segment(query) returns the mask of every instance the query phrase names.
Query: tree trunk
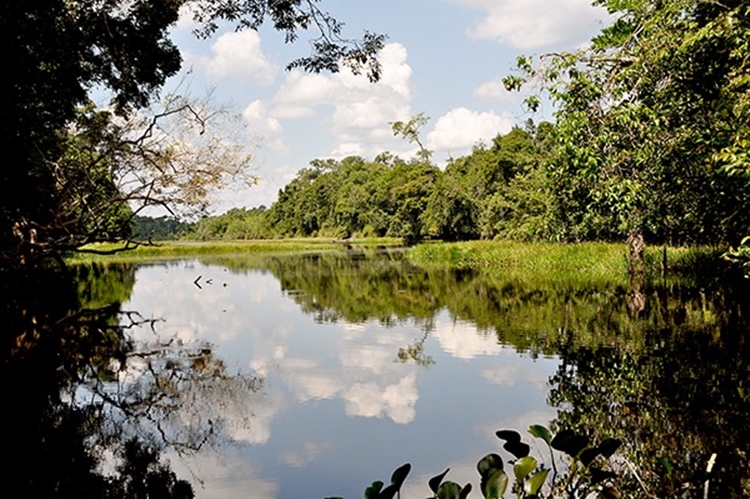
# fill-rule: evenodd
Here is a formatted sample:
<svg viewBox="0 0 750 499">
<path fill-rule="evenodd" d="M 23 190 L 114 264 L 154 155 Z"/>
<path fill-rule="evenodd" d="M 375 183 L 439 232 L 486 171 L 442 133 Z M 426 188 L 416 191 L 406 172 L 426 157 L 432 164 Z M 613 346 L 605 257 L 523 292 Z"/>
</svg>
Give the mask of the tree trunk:
<svg viewBox="0 0 750 499">
<path fill-rule="evenodd" d="M 644 258 L 645 242 L 642 233 L 630 232 L 627 241 L 629 252 L 629 265 L 630 293 L 628 307 L 631 315 L 635 316 L 645 309 L 645 304 L 646 300 L 645 293 L 645 262 Z"/>
</svg>

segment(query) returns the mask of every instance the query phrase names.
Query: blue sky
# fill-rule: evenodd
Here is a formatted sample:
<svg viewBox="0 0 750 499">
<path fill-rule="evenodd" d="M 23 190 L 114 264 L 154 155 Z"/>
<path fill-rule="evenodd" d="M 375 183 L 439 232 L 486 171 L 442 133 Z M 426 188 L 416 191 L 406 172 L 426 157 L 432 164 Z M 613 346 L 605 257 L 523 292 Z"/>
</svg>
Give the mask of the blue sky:
<svg viewBox="0 0 750 499">
<path fill-rule="evenodd" d="M 290 60 L 310 53 L 305 32 L 294 45 L 285 45 L 281 35 L 266 27 L 257 32 L 235 32 L 227 26 L 208 40 L 197 40 L 191 33 L 190 15 L 185 14 L 172 35 L 181 50 L 191 92 L 198 94 L 212 90 L 216 100 L 230 104 L 241 114 L 248 140 L 258 144 L 254 151 L 253 171 L 260 183 L 250 188 L 231 188 L 215 195 L 212 211 L 218 214 L 232 207 L 270 205 L 276 198 L 277 192 L 314 158 L 341 158 L 355 154 L 369 159 L 386 150 L 407 158 L 415 152 L 413 146 L 392 136 L 389 123 L 423 113 L 431 119 L 422 131 L 422 142 L 435 153 L 434 159 L 442 166 L 447 158 L 467 154 L 479 140 L 487 141 L 531 117 L 523 113 L 520 95 L 505 92 L 499 80 L 512 70 L 516 56 L 574 49 L 588 41 L 606 21 L 606 11 L 592 7 L 588 0 L 324 0 L 319 6 L 344 22 L 346 37 L 359 37 L 364 30 L 388 34 L 387 44 L 380 56 L 384 76 L 376 85 L 346 72 L 315 75 L 283 69 Z M 552 111 L 548 106 L 541 111 L 541 117 L 549 116 Z M 172 83 L 185 79 L 181 74 Z"/>
</svg>

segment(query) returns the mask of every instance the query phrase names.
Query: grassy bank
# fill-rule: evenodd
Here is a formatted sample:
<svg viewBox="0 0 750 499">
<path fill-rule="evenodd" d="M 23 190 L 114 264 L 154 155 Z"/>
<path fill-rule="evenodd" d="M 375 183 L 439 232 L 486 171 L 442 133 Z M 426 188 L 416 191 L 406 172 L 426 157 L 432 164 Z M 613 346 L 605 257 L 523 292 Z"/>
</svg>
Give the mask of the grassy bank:
<svg viewBox="0 0 750 499">
<path fill-rule="evenodd" d="M 414 264 L 422 266 L 443 265 L 508 273 L 518 272 L 526 277 L 561 278 L 572 278 L 583 275 L 590 279 L 628 276 L 627 248 L 625 244 L 605 243 L 582 243 L 572 244 L 550 243 L 525 243 L 510 241 L 468 241 L 470 242 L 423 244 L 410 250 L 409 258 Z M 702 247 L 694 248 L 676 248 L 648 247 L 645 255 L 648 273 L 652 276 L 661 275 L 666 263 L 666 271 L 671 274 L 700 272 L 719 265 L 722 249 Z"/>
<path fill-rule="evenodd" d="M 401 238 L 374 238 L 368 239 L 334 240 L 327 238 L 302 238 L 298 239 L 257 240 L 200 242 L 168 241 L 134 247 L 123 251 L 124 244 L 98 244 L 84 247 L 82 253 L 71 253 L 67 258 L 69 262 L 88 261 L 100 261 L 125 262 L 146 260 L 180 258 L 221 254 L 239 254 L 273 252 L 290 252 L 332 250 L 355 248 L 396 247 L 402 244 Z"/>
</svg>

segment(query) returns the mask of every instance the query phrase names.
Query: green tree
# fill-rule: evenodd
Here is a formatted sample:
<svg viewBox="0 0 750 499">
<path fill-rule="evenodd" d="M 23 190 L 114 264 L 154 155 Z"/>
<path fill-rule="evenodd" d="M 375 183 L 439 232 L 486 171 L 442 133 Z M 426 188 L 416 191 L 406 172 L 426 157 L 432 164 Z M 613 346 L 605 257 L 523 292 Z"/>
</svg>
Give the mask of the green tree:
<svg viewBox="0 0 750 499">
<path fill-rule="evenodd" d="M 596 0 L 595 4 L 607 8 L 616 20 L 593 39 L 590 46 L 578 52 L 544 55 L 536 62 L 524 56 L 517 61 L 522 75 L 505 78 L 506 87 L 517 88 L 531 79 L 541 79 L 557 106 L 556 149 L 548 170 L 557 200 L 561 236 L 570 239 L 620 239 L 628 234 L 631 241 L 647 240 L 677 244 L 723 242 L 737 238 L 750 227 L 750 183 L 744 174 L 750 164 L 741 149 L 748 132 L 748 34 L 750 30 L 750 6 L 744 1 L 666 0 L 658 3 L 642 0 Z M 538 102 L 537 96 L 526 102 L 533 108 Z"/>
<path fill-rule="evenodd" d="M 152 103 L 167 79 L 178 72 L 182 58 L 168 35 L 183 6 L 191 7 L 199 24 L 197 35 L 208 36 L 217 31 L 219 21 L 228 21 L 243 29 L 258 29 L 266 20 L 290 42 L 296 40 L 298 32 L 313 28 L 320 34 L 312 42 L 311 55 L 292 61 L 289 66 L 314 71 L 338 71 L 342 65 L 376 80 L 381 72 L 375 56 L 385 37 L 366 32 L 360 41 L 342 39 L 342 24 L 312 1 L 231 0 L 223 3 L 206 0 L 147 0 L 99 2 L 71 2 L 63 0 L 45 0 L 37 2 L 4 2 L 0 22 L 0 37 L 7 63 L 14 69 L 0 76 L 0 144 L 6 156 L 0 177 L 0 247 L 6 261 L 25 261 L 93 241 L 123 236 L 120 230 L 103 229 L 105 216 L 93 215 L 79 225 L 75 217 L 91 209 L 80 202 L 88 197 L 82 192 L 71 198 L 69 188 L 78 177 L 88 180 L 81 188 L 93 189 L 96 200 L 121 200 L 108 191 L 113 183 L 122 189 L 123 182 L 139 178 L 140 184 L 131 194 L 142 201 L 156 192 L 156 202 L 169 206 L 174 200 L 198 206 L 207 186 L 221 177 L 213 172 L 203 177 L 197 168 L 172 175 L 166 168 L 180 164 L 174 144 L 155 144 L 156 135 L 149 135 L 158 120 L 184 116 L 194 118 L 200 130 L 205 116 L 195 108 L 168 98 L 169 105 L 122 129 L 119 120 L 137 117 L 135 111 Z M 99 113 L 93 121 L 81 122 L 77 111 L 89 103 L 89 93 L 93 86 L 110 92 L 113 113 Z M 81 140 L 93 146 L 86 154 L 81 149 Z M 112 204 L 96 202 L 99 208 Z"/>
</svg>

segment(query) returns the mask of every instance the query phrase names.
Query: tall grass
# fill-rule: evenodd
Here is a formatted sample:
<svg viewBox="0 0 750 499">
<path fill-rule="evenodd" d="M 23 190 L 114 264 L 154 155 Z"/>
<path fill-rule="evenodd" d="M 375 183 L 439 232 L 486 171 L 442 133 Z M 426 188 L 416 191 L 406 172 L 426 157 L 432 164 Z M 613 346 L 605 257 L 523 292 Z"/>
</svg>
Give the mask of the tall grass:
<svg viewBox="0 0 750 499">
<path fill-rule="evenodd" d="M 593 242 L 581 243 L 527 243 L 511 241 L 470 241 L 455 243 L 435 243 L 419 245 L 410 250 L 409 258 L 414 264 L 423 266 L 446 265 L 462 268 L 481 269 L 491 272 L 501 272 L 505 274 L 517 274 L 526 278 L 578 280 L 614 280 L 624 282 L 628 275 L 628 252 L 625 244 Z M 701 247 L 694 248 L 648 247 L 645 256 L 648 275 L 652 277 L 665 273 L 690 273 L 704 271 L 711 267 L 717 268 L 720 264 L 721 249 Z"/>
<path fill-rule="evenodd" d="M 198 242 L 172 241 L 141 245 L 122 251 L 125 244 L 97 244 L 84 247 L 82 252 L 67 254 L 67 260 L 72 263 L 84 261 L 100 261 L 123 262 L 163 259 L 170 259 L 221 254 L 238 254 L 276 252 L 295 252 L 319 250 L 334 250 L 355 247 L 393 247 L 402 245 L 401 239 L 393 238 L 356 239 L 339 241 L 328 238 L 304 238 L 298 239 L 255 240 Z"/>
</svg>

